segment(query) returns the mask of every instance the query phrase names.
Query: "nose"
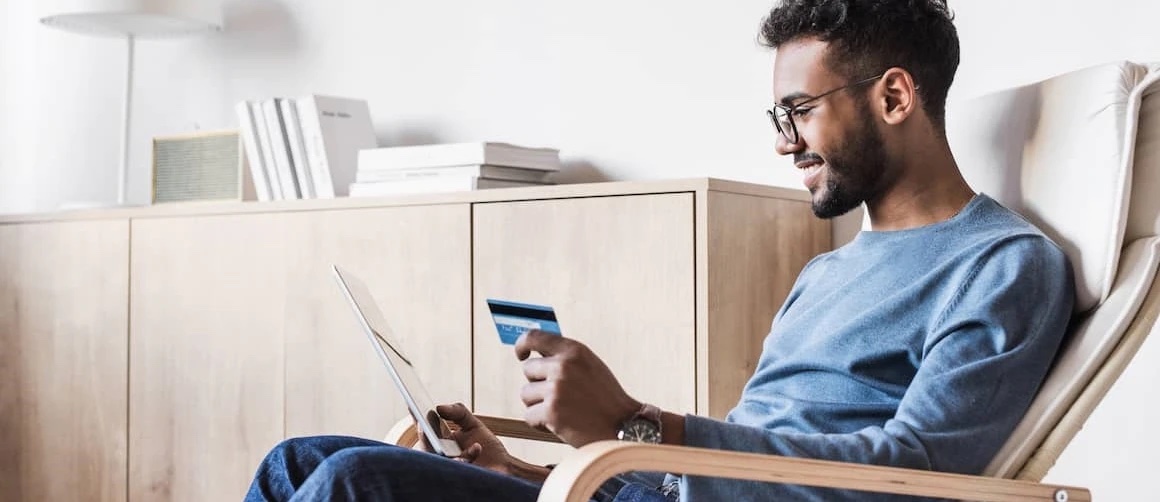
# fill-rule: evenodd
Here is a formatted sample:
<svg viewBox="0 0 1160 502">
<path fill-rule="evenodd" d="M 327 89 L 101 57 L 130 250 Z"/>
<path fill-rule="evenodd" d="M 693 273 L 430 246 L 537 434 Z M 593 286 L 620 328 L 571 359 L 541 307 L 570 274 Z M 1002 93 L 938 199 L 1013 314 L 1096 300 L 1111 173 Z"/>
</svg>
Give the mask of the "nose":
<svg viewBox="0 0 1160 502">
<path fill-rule="evenodd" d="M 779 155 L 789 155 L 802 150 L 804 147 L 802 139 L 800 135 L 798 135 L 798 142 L 791 143 L 784 135 L 777 133 L 776 150 Z"/>
</svg>

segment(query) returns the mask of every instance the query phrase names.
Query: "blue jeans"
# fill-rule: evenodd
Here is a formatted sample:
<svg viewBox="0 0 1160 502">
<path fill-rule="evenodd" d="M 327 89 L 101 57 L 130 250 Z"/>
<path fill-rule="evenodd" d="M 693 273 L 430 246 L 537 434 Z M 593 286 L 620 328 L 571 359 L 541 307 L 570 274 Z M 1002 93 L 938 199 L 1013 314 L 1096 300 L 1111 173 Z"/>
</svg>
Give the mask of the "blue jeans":
<svg viewBox="0 0 1160 502">
<path fill-rule="evenodd" d="M 436 455 L 359 438 L 335 436 L 320 436 L 286 440 L 272 450 L 259 467 L 246 497 L 245 502 L 280 501 L 378 501 L 387 502 L 490 501 L 535 502 L 541 485 Z M 613 501 L 666 502 L 670 501 L 651 487 L 637 483 L 639 478 L 622 478 L 621 486 Z"/>
</svg>

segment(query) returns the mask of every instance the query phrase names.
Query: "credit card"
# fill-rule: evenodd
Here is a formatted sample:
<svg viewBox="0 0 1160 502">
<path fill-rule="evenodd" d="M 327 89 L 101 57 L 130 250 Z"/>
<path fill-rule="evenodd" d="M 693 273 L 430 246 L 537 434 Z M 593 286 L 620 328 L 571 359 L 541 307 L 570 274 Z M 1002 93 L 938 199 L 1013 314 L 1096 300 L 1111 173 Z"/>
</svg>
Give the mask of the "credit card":
<svg viewBox="0 0 1160 502">
<path fill-rule="evenodd" d="M 517 339 L 526 332 L 533 330 L 538 330 L 556 334 L 560 334 L 560 330 L 553 307 L 492 299 L 486 299 L 501 342 L 508 345 L 514 345 Z"/>
</svg>

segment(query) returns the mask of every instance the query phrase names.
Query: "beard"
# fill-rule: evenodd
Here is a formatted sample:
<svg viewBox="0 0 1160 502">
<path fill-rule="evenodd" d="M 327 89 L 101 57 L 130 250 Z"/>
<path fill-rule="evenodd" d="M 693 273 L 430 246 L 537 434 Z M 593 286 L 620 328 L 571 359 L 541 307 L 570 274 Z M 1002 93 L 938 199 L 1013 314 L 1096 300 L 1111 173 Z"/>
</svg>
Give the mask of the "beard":
<svg viewBox="0 0 1160 502">
<path fill-rule="evenodd" d="M 825 165 L 827 171 L 824 184 L 821 188 L 813 190 L 812 210 L 817 217 L 824 219 L 834 218 L 847 213 L 865 202 L 874 198 L 881 192 L 887 158 L 881 135 L 875 127 L 866 106 L 860 106 L 859 115 L 863 118 L 857 126 L 846 134 L 846 139 L 830 154 L 826 156 Z"/>
</svg>

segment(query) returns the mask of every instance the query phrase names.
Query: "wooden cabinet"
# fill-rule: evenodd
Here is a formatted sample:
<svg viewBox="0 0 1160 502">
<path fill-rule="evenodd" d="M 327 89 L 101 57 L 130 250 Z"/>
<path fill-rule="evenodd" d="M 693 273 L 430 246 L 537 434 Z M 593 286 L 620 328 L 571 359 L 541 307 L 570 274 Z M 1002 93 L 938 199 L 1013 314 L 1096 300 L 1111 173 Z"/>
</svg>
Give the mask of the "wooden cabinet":
<svg viewBox="0 0 1160 502">
<path fill-rule="evenodd" d="M 629 394 L 667 409 L 689 411 L 695 410 L 694 193 L 659 194 L 477 204 L 474 215 L 475 303 L 475 330 L 474 351 L 477 375 L 487 375 L 475 381 L 475 409 L 482 414 L 522 418 L 524 407 L 518 395 L 525 381 L 512 347 L 500 344 L 485 299 L 495 298 L 553 305 L 565 336 L 582 341 L 604 360 Z M 513 441 L 509 447 L 517 455 L 543 464 L 557 459 L 559 447 Z"/>
<path fill-rule="evenodd" d="M 47 222 L 0 226 L 0 501 L 74 500 L 124 501 L 126 496 L 126 454 L 128 346 L 128 221 Z"/>
<path fill-rule="evenodd" d="M 671 410 L 723 416 L 734 403 L 755 364 L 771 320 L 804 263 L 830 246 L 830 223 L 813 218 L 805 192 L 705 179 L 559 186 L 382 199 L 350 199 L 231 204 L 188 204 L 0 219 L 0 325 L 5 347 L 0 353 L 0 493 L 21 495 L 14 500 L 83 499 L 146 501 L 240 500 L 263 454 L 285 437 L 330 433 L 379 438 L 406 412 L 331 276 L 330 264 L 339 264 L 364 278 L 436 401 L 464 401 L 483 413 L 520 417 L 521 368 L 510 346 L 500 344 L 484 301 L 489 297 L 554 306 L 566 335 L 584 341 L 603 358 L 633 396 Z M 511 448 L 535 461 L 552 461 L 561 452 L 515 443 Z"/>
<path fill-rule="evenodd" d="M 283 300 L 287 282 L 283 235 L 289 231 L 285 214 L 265 214 L 252 216 L 145 219 L 133 222 L 130 354 L 130 500 L 239 500 L 253 472 L 247 474 L 270 446 L 283 438 L 284 330 L 287 308 Z"/>
<path fill-rule="evenodd" d="M 722 418 L 737 404 L 743 387 L 755 370 L 762 348 L 762 342 L 770 330 L 772 320 L 786 298 L 798 274 L 811 258 L 831 248 L 831 232 L 828 220 L 818 220 L 812 213 L 809 203 L 789 198 L 759 196 L 752 193 L 710 192 L 698 214 L 697 325 L 697 413 Z"/>
<path fill-rule="evenodd" d="M 389 323 L 397 341 L 405 347 L 434 400 L 471 402 L 470 303 L 471 292 L 470 205 L 464 204 L 443 205 L 300 213 L 294 216 L 294 228 L 301 229 L 289 251 L 293 258 L 289 276 L 286 340 L 286 437 L 334 433 L 381 439 L 398 419 L 406 414 L 405 407 L 331 275 L 330 264 L 338 264 L 363 278 Z"/>
<path fill-rule="evenodd" d="M 406 411 L 331 277 L 332 262 L 357 272 L 368 283 L 436 396 L 449 400 L 470 400 L 469 253 L 469 205 L 453 205 L 237 215 L 143 218 L 133 222 L 130 475 L 132 500 L 240 500 L 264 454 L 282 438 L 314 434 L 340 434 L 380 438 Z"/>
</svg>

